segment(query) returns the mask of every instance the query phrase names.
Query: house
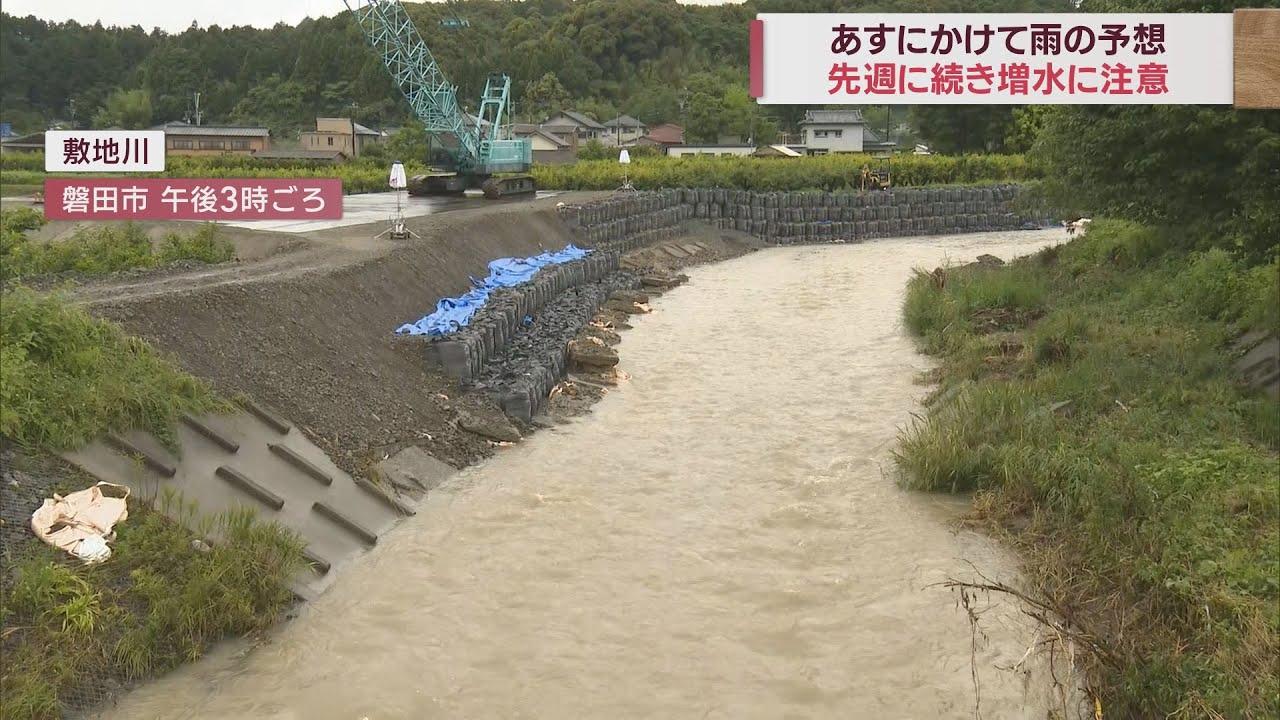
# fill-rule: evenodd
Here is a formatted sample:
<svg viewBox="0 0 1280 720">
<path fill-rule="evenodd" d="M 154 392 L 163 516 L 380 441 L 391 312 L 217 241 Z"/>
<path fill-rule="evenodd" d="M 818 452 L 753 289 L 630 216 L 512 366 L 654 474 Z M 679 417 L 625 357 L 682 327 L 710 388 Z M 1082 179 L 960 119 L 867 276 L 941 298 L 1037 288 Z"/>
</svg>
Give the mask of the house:
<svg viewBox="0 0 1280 720">
<path fill-rule="evenodd" d="M 754 157 L 772 157 L 787 158 L 802 157 L 803 153 L 785 145 L 778 144 L 759 147 L 752 155 Z"/>
<path fill-rule="evenodd" d="M 743 157 L 752 155 L 758 149 L 752 144 L 692 144 L 682 145 L 669 145 L 665 147 L 665 154 L 670 157 L 699 156 L 710 156 L 725 157 L 734 156 Z"/>
<path fill-rule="evenodd" d="M 622 146 L 634 142 L 646 133 L 647 127 L 642 121 L 624 114 L 602 123 L 607 130 L 608 137 L 612 140 L 614 145 Z"/>
<path fill-rule="evenodd" d="M 681 126 L 669 123 L 664 123 L 649 129 L 647 133 L 636 140 L 634 144 L 655 146 L 661 148 L 674 145 L 682 145 L 684 141 L 684 131 Z"/>
<path fill-rule="evenodd" d="M 270 133 L 267 127 L 197 125 L 176 121 L 150 128 L 165 132 L 166 155 L 199 155 L 230 154 L 249 155 L 270 149 Z"/>
<path fill-rule="evenodd" d="M 348 158 L 339 150 L 298 150 L 278 149 L 255 152 L 253 156 L 257 159 L 279 161 L 287 163 L 299 161 L 329 164 L 338 164 L 343 162 Z"/>
<path fill-rule="evenodd" d="M 572 127 L 575 134 L 582 140 L 601 139 L 608 134 L 608 129 L 601 123 L 581 113 L 569 110 L 563 110 L 543 121 L 542 126 L 551 126 Z"/>
<path fill-rule="evenodd" d="M 861 111 L 854 109 L 840 110 L 808 110 L 804 119 L 800 122 L 803 142 L 809 155 L 818 155 L 832 153 L 855 153 L 864 151 L 864 133 L 866 124 Z"/>
<path fill-rule="evenodd" d="M 6 153 L 17 152 L 21 153 L 32 152 L 43 152 L 45 144 L 45 131 L 25 135 L 8 137 L 0 141 L 0 152 Z"/>
<path fill-rule="evenodd" d="M 549 164 L 560 164 L 573 162 L 576 158 L 576 136 L 572 132 L 568 133 L 569 140 L 564 135 L 551 132 L 541 126 L 530 124 L 513 124 L 511 129 L 513 137 L 529 140 L 532 148 L 533 160 L 538 163 Z"/>
<path fill-rule="evenodd" d="M 350 118 L 327 118 L 317 117 L 316 122 L 316 130 L 300 133 L 301 148 L 311 151 L 337 151 L 349 158 L 357 158 L 361 156 L 368 145 L 383 141 L 383 134 L 355 122 Z"/>
</svg>

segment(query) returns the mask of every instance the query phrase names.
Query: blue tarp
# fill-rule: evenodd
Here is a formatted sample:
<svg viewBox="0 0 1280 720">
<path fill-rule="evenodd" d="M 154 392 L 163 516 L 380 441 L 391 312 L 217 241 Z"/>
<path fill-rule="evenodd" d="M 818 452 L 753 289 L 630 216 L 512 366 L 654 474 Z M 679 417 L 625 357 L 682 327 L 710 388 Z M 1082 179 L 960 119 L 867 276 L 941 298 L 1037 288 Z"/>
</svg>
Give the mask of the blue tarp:
<svg viewBox="0 0 1280 720">
<path fill-rule="evenodd" d="M 473 289 L 457 298 L 444 298 L 439 301 L 435 312 L 421 318 L 415 322 L 404 324 L 396 330 L 396 334 L 423 335 L 434 337 L 446 335 L 468 325 L 476 311 L 486 303 L 490 293 L 500 288 L 516 286 L 530 281 L 539 270 L 545 266 L 565 263 L 584 258 L 590 251 L 571 245 L 558 252 L 547 252 L 527 258 L 501 258 L 488 263 L 489 274 L 483 281 L 472 277 Z"/>
</svg>

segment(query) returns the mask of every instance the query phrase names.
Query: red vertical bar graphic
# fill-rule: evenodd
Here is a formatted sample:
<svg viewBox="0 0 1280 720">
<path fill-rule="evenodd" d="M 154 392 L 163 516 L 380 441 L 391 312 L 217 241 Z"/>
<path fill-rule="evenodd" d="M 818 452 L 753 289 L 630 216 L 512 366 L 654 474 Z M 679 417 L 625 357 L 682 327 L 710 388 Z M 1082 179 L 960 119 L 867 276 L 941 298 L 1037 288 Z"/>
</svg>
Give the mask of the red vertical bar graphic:
<svg viewBox="0 0 1280 720">
<path fill-rule="evenodd" d="M 762 97 L 764 93 L 764 47 L 763 43 L 764 27 L 762 20 L 757 19 L 750 22 L 749 31 L 749 92 L 751 97 L 756 98 Z"/>
</svg>

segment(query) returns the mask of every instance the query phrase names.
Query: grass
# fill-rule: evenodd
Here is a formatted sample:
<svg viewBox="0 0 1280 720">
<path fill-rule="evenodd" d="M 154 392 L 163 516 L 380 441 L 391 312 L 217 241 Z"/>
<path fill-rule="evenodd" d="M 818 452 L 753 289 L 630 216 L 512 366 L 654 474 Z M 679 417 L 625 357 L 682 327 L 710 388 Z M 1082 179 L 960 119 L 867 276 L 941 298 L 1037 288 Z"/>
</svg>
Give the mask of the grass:
<svg viewBox="0 0 1280 720">
<path fill-rule="evenodd" d="M 11 198 L 28 197 L 43 190 L 43 184 L 34 182 L 22 184 L 9 182 L 7 180 L 0 185 L 0 197 L 5 198 Z"/>
<path fill-rule="evenodd" d="M 45 221 L 39 213 L 27 208 L 0 212 L 0 280 L 30 279 L 70 273 L 88 276 L 103 275 L 126 270 L 155 268 L 180 262 L 217 263 L 228 261 L 235 255 L 232 244 L 219 236 L 217 225 L 207 223 L 188 235 L 169 232 L 157 247 L 143 228 L 132 223 L 99 226 L 78 231 L 71 238 L 47 242 L 31 240 L 27 233 L 43 225 Z"/>
<path fill-rule="evenodd" d="M 1109 717 L 1275 717 L 1280 705 L 1280 528 L 1277 467 L 1280 444 L 1280 405 L 1240 388 L 1232 370 L 1232 342 L 1246 328 L 1280 332 L 1280 264 L 1247 266 L 1222 249 L 1196 253 L 1170 251 L 1167 235 L 1136 224 L 1099 220 L 1085 237 L 1001 268 L 972 266 L 919 274 L 911 281 L 904 307 L 904 322 L 941 361 L 940 384 L 927 415 L 903 432 L 896 457 L 906 486 L 931 490 L 974 491 L 978 517 L 1026 551 L 1029 580 L 1038 594 L 1100 639 L 1105 650 L 1092 657 L 1091 688 Z"/>
<path fill-rule="evenodd" d="M 142 428 L 171 444 L 173 427 L 182 412 L 205 412 L 225 407 L 206 384 L 178 369 L 143 340 L 125 335 L 117 325 L 93 318 L 58 294 L 47 295 L 18 286 L 0 296 L 0 434 L 28 448 L 59 450 L 73 448 L 108 432 Z"/>
<path fill-rule="evenodd" d="M 249 156 L 227 154 L 219 156 L 171 156 L 166 159 L 166 170 L 162 173 L 135 174 L 130 177 L 212 178 L 338 178 L 342 180 L 344 194 L 384 191 L 387 190 L 389 163 L 363 159 L 337 164 L 298 161 L 294 162 L 269 161 Z M 11 153 L 0 159 L 0 167 L 3 171 L 3 191 L 5 195 L 28 195 L 34 190 L 42 190 L 44 179 L 52 177 L 76 177 L 75 173 L 45 173 L 43 152 L 31 153 Z M 409 162 L 405 170 L 410 176 L 428 171 L 422 163 Z M 21 193 L 15 188 L 24 188 Z"/>
<path fill-rule="evenodd" d="M 0 671 L 0 719 L 60 718 L 69 707 L 100 697 L 108 678 L 134 681 L 198 658 L 215 641 L 224 636 L 259 631 L 268 627 L 293 600 L 285 584 L 304 562 L 299 537 L 275 524 L 257 522 L 248 511 L 224 514 L 205 522 L 207 532 L 222 538 L 203 551 L 192 545 L 193 535 L 167 516 L 187 519 L 194 509 L 172 494 L 159 499 L 161 513 L 140 504 L 131 504 L 129 518 L 118 527 L 112 558 L 97 566 L 72 565 L 52 549 L 37 545 L 17 560 L 12 581 L 3 594 L 3 625 L 8 629 L 0 641 L 6 660 Z"/>
</svg>

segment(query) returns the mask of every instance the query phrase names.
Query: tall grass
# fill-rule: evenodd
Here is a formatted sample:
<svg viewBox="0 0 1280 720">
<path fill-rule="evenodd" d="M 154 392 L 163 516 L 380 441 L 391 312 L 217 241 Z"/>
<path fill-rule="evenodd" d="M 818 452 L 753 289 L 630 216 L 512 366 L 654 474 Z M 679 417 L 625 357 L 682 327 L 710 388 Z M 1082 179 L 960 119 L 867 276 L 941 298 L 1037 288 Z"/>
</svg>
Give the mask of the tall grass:
<svg viewBox="0 0 1280 720">
<path fill-rule="evenodd" d="M 906 485 L 924 489 L 977 491 L 976 507 L 1029 554 L 1028 571 L 1038 593 L 1090 628 L 1108 652 L 1094 657 L 1091 681 L 1107 717 L 1274 717 L 1280 710 L 1280 672 L 1273 661 L 1280 651 L 1280 507 L 1276 484 L 1280 435 L 1280 404 L 1242 390 L 1232 373 L 1231 341 L 1249 327 L 1280 332 L 1274 309 L 1280 264 L 1249 266 L 1224 251 L 1161 251 L 1180 242 L 1161 232 L 1127 223 L 1097 221 L 1085 237 L 1002 268 L 972 267 L 945 270 L 945 282 L 923 272 L 909 283 L 904 320 L 942 360 L 943 383 L 927 414 L 903 431 L 896 457 Z"/>
<path fill-rule="evenodd" d="M 389 166 L 376 162 L 360 160 L 336 164 L 296 161 L 269 161 L 241 155 L 222 155 L 218 156 L 170 156 L 166 158 L 166 170 L 162 173 L 138 174 L 131 177 L 221 178 L 341 178 L 345 194 L 387 190 Z M 44 174 L 43 153 L 18 154 L 9 153 L 0 158 L 0 181 L 5 185 L 40 185 L 46 177 L 67 177 L 71 174 Z M 426 167 L 419 163 L 408 163 L 405 170 L 411 175 L 426 172 Z"/>
<path fill-rule="evenodd" d="M 234 248 L 230 242 L 222 238 L 216 225 L 206 223 L 190 234 L 168 233 L 157 247 L 142 227 L 131 223 L 98 226 L 77 231 L 72 237 L 54 241 L 33 241 L 24 233 L 45 223 L 43 218 L 24 208 L 17 210 L 0 212 L 0 280 L 28 279 L 60 274 L 101 275 L 125 270 L 153 268 L 180 262 L 216 263 L 228 261 L 234 256 Z"/>
<path fill-rule="evenodd" d="M 190 531 L 139 502 L 131 505 L 129 518 L 118 526 L 112 559 L 99 566 L 70 566 L 47 547 L 35 546 L 14 567 L 15 582 L 5 589 L 2 603 L 5 627 L 14 629 L 2 640 L 6 660 L 0 671 L 0 718 L 26 720 L 62 717 L 74 699 L 98 696 L 106 679 L 141 679 L 198 658 L 218 638 L 265 629 L 293 601 L 287 583 L 303 565 L 302 542 L 295 534 L 275 524 L 257 521 L 249 511 L 235 511 L 208 519 L 206 532 L 221 539 L 205 552 L 193 546 Z M 168 493 L 160 499 L 162 512 L 187 520 L 194 509 Z"/>
<path fill-rule="evenodd" d="M 174 425 L 182 412 L 202 412 L 224 407 L 205 383 L 178 369 L 142 339 L 125 335 L 118 326 L 92 317 L 60 295 L 45 295 L 18 286 L 0 295 L 0 434 L 27 447 L 57 450 L 76 447 L 104 433 L 140 427 L 170 442 Z"/>
</svg>

